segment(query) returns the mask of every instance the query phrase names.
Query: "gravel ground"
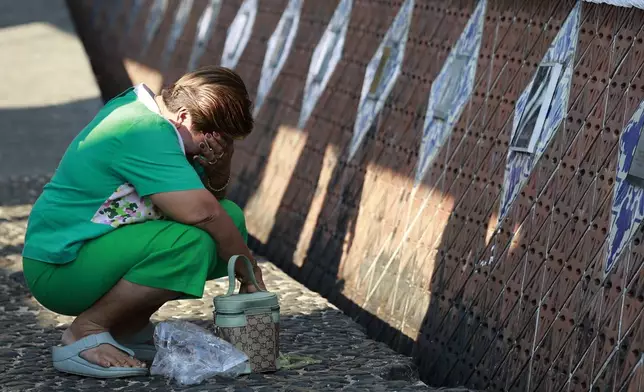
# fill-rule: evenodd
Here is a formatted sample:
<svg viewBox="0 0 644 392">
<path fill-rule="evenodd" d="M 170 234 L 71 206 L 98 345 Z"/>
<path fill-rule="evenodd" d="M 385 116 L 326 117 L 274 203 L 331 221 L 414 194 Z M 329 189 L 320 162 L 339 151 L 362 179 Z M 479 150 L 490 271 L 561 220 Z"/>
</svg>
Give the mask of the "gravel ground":
<svg viewBox="0 0 644 392">
<path fill-rule="evenodd" d="M 410 359 L 395 353 L 385 345 L 369 339 L 359 326 L 319 295 L 305 288 L 266 260 L 262 262 L 268 288 L 279 293 L 282 308 L 281 351 L 311 357 L 322 362 L 298 370 L 280 371 L 272 374 L 250 375 L 231 380 L 211 379 L 197 386 L 181 388 L 161 376 L 106 381 L 66 375 L 54 370 L 50 362 L 50 347 L 57 344 L 61 333 L 73 319 L 55 314 L 41 307 L 30 295 L 20 271 L 20 254 L 28 215 L 35 198 L 46 181 L 47 177 L 26 177 L 0 180 L 0 332 L 0 391 L 173 391 L 177 390 L 196 391 L 366 391 L 413 391 L 430 390 L 418 380 L 417 373 Z M 175 301 L 167 304 L 155 315 L 157 320 L 174 319 L 188 320 L 209 329 L 212 324 L 212 297 L 225 291 L 226 282 L 219 280 L 207 283 L 205 297 L 200 300 Z"/>
</svg>

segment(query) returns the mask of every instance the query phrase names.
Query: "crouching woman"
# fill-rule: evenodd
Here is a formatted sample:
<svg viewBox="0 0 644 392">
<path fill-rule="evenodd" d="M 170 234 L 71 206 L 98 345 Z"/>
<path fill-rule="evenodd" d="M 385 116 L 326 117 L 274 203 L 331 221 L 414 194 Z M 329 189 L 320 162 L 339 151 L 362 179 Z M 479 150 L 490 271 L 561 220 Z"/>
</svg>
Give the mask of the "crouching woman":
<svg viewBox="0 0 644 392">
<path fill-rule="evenodd" d="M 262 274 L 246 244 L 247 234 L 242 210 L 225 197 L 230 178 L 230 167 L 235 141 L 245 138 L 253 129 L 251 105 L 245 85 L 239 76 L 225 68 L 205 67 L 182 77 L 158 96 L 142 84 L 131 88 L 108 102 L 70 144 L 50 182 L 46 185 L 30 214 L 23 255 L 24 274 L 31 292 L 42 305 L 55 312 L 77 317 L 62 336 L 62 346 L 54 347 L 52 353 L 54 367 L 61 371 L 93 377 L 121 377 L 147 374 L 146 362 L 153 359 L 151 315 L 168 301 L 186 298 L 199 298 L 203 295 L 205 282 L 226 275 L 226 259 L 237 254 L 245 255 L 252 261 L 259 284 L 263 288 Z M 243 291 L 255 290 L 242 264 L 235 268 Z"/>
</svg>

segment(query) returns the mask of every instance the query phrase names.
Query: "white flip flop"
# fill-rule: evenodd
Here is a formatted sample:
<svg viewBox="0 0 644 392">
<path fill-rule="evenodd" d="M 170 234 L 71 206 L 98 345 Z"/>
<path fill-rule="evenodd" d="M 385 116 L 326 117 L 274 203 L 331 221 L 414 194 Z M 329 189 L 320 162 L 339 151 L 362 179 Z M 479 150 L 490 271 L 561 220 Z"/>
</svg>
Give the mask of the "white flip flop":
<svg viewBox="0 0 644 392">
<path fill-rule="evenodd" d="M 72 344 L 65 346 L 52 347 L 52 358 L 54 368 L 62 372 L 83 376 L 99 378 L 116 378 L 142 376 L 148 375 L 148 368 L 115 367 L 110 367 L 106 368 L 92 363 L 82 358 L 79 354 L 89 349 L 95 348 L 102 344 L 109 344 L 134 357 L 134 352 L 115 341 L 109 332 L 105 332 L 88 336 L 79 340 Z"/>
</svg>

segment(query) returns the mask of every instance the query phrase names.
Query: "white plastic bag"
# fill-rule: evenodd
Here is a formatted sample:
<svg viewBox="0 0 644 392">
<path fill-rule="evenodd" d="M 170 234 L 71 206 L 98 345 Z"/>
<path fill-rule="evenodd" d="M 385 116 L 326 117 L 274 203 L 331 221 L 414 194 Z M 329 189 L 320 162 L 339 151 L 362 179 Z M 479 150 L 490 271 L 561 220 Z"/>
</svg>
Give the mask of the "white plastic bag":
<svg viewBox="0 0 644 392">
<path fill-rule="evenodd" d="M 215 336 L 206 330 L 194 324 L 183 321 L 160 322 L 155 329 L 154 340 L 157 352 L 150 370 L 151 375 L 162 375 L 175 380 L 181 385 L 190 385 L 197 384 L 208 378 L 217 375 L 227 377 L 236 377 L 244 371 L 248 358 L 246 354 L 237 349 L 229 343 Z"/>
</svg>

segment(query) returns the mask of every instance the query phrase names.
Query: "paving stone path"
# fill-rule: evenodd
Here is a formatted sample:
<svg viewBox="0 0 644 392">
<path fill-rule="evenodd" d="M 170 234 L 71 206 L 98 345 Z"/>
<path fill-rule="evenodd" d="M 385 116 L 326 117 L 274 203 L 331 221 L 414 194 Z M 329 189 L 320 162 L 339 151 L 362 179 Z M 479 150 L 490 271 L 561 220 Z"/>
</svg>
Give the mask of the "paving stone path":
<svg viewBox="0 0 644 392">
<path fill-rule="evenodd" d="M 0 391 L 212 391 L 421 391 L 430 389 L 418 381 L 416 370 L 409 358 L 398 355 L 383 344 L 368 339 L 359 326 L 320 296 L 305 288 L 267 261 L 262 262 L 268 288 L 279 293 L 282 308 L 281 347 L 282 352 L 312 357 L 322 362 L 299 370 L 281 371 L 271 374 L 245 376 L 234 380 L 213 379 L 196 386 L 181 388 L 160 376 L 106 381 L 77 377 L 57 372 L 50 364 L 50 347 L 58 343 L 61 333 L 73 318 L 55 314 L 43 308 L 31 297 L 22 277 L 20 258 L 24 233 L 31 206 L 46 181 L 47 177 L 22 177 L 0 180 Z M 191 321 L 206 328 L 212 326 L 212 297 L 225 291 L 226 282 L 219 280 L 208 283 L 204 299 L 179 301 L 166 304 L 155 316 L 158 321 L 173 318 Z"/>
</svg>

